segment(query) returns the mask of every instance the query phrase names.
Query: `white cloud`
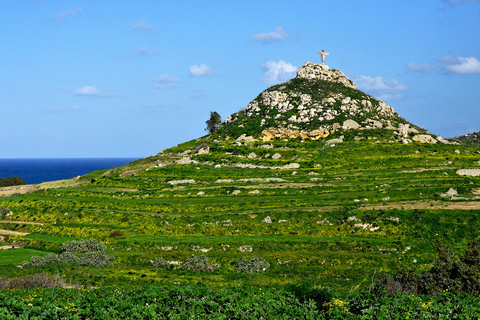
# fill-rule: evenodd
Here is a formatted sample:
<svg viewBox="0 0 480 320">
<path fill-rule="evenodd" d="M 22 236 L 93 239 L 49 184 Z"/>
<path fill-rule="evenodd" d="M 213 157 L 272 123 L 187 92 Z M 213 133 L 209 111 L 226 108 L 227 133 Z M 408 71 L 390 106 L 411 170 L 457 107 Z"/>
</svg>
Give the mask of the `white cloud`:
<svg viewBox="0 0 480 320">
<path fill-rule="evenodd" d="M 74 90 L 72 94 L 76 96 L 83 96 L 102 97 L 115 97 L 119 95 L 112 93 L 103 93 L 94 86 L 85 86 Z"/>
<path fill-rule="evenodd" d="M 480 62 L 474 57 L 452 57 L 445 54 L 441 59 L 443 69 L 444 68 L 451 73 L 460 74 L 471 74 L 480 73 Z"/>
<path fill-rule="evenodd" d="M 283 60 L 279 60 L 279 62 L 269 61 L 261 66 L 261 67 L 265 73 L 265 79 L 267 83 L 272 84 L 276 84 L 287 81 L 294 77 L 298 68 L 289 63 L 284 62 Z"/>
<path fill-rule="evenodd" d="M 202 63 L 203 64 L 198 65 L 194 65 L 189 67 L 189 74 L 196 77 L 199 76 L 203 76 L 208 75 L 213 73 L 213 72 L 210 67 Z"/>
<path fill-rule="evenodd" d="M 162 89 L 170 89 L 176 87 L 180 85 L 181 81 L 179 78 L 165 74 L 163 75 L 158 77 L 152 80 L 156 83 L 151 87 Z"/>
<path fill-rule="evenodd" d="M 74 16 L 78 14 L 82 11 L 82 8 L 80 7 L 75 7 L 71 9 L 66 11 L 61 12 L 54 16 L 54 19 L 58 21 L 62 21 L 72 16 Z"/>
<path fill-rule="evenodd" d="M 149 30 L 150 30 L 157 28 L 153 25 L 151 25 L 147 24 L 146 20 L 143 19 L 132 25 L 132 29 Z"/>
<path fill-rule="evenodd" d="M 280 27 L 276 27 L 273 32 L 255 34 L 251 36 L 252 40 L 263 43 L 268 43 L 276 41 L 281 41 L 283 40 L 288 36 L 286 32 Z"/>
<path fill-rule="evenodd" d="M 86 96 L 101 96 L 101 92 L 94 86 L 85 86 L 74 90 L 73 95 Z"/>
<path fill-rule="evenodd" d="M 385 79 L 381 77 L 371 77 L 362 75 L 353 79 L 356 84 L 356 87 L 361 90 L 371 94 L 379 99 L 383 100 L 402 99 L 400 92 L 409 90 L 409 88 L 403 84 L 394 79 Z"/>
<path fill-rule="evenodd" d="M 146 46 L 144 46 L 137 49 L 138 53 L 147 55 L 151 55 L 159 53 L 160 49 L 156 48 L 154 49 L 148 50 Z"/>
<path fill-rule="evenodd" d="M 430 73 L 437 70 L 439 69 L 434 65 L 430 64 L 422 64 L 408 63 L 406 67 L 410 71 L 426 74 Z"/>
</svg>

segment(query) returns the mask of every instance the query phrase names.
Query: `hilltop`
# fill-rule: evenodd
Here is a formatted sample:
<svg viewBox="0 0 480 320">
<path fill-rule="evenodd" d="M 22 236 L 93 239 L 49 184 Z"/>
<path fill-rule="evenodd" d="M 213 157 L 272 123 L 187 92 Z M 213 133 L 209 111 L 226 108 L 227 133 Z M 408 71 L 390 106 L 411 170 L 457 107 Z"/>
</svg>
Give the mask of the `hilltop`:
<svg viewBox="0 0 480 320">
<path fill-rule="evenodd" d="M 400 117 L 390 105 L 356 89 L 355 84 L 340 71 L 336 70 L 330 70 L 328 66 L 307 62 L 304 66 L 300 67 L 295 78 L 285 83 L 270 87 L 259 95 L 242 110 L 229 116 L 219 130 L 218 135 L 227 138 L 237 138 L 243 135 L 267 141 L 271 139 L 296 138 L 316 140 L 320 139 L 349 136 L 354 138 L 350 130 L 384 129 L 384 137 L 407 144 L 413 140 L 423 142 L 434 143 L 438 142 L 449 143 L 440 137 L 434 138 L 425 130 Z"/>
<path fill-rule="evenodd" d="M 253 286 L 281 287 L 303 283 L 328 290 L 353 291 L 370 288 L 373 275 L 406 267 L 422 271 L 430 269 L 437 240 L 453 246 L 455 253 L 464 250 L 468 242 L 480 236 L 478 214 L 480 207 L 480 162 L 478 148 L 444 140 L 405 120 L 389 105 L 356 89 L 354 84 L 340 71 L 307 62 L 291 81 L 268 88 L 253 99 L 245 109 L 228 117 L 215 133 L 186 142 L 125 166 L 97 171 L 61 185 L 39 186 L 33 192 L 0 198 L 0 207 L 9 208 L 1 223 L 6 244 L 20 246 L 14 257 L 2 253 L 2 271 L 8 276 L 29 274 L 42 271 L 64 274 L 67 279 L 90 285 L 125 283 L 205 284 L 216 287 Z M 54 255 L 66 252 L 62 246 L 72 240 L 94 238 L 108 245 L 99 253 L 108 258 L 108 265 L 96 268 L 82 257 L 67 255 L 59 259 Z M 263 258 L 266 262 L 252 274 L 246 274 L 240 265 L 243 258 Z M 192 256 L 206 255 L 209 261 L 193 258 L 204 262 L 208 271 L 197 271 L 188 259 Z M 16 266 L 29 259 L 22 270 Z"/>
</svg>

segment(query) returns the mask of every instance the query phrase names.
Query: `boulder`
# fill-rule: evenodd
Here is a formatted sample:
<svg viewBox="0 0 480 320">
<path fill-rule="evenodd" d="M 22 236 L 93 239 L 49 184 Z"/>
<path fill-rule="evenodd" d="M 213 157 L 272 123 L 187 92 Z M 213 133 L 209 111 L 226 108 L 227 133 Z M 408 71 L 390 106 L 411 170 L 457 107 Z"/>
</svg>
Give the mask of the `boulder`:
<svg viewBox="0 0 480 320">
<path fill-rule="evenodd" d="M 422 134 L 418 134 L 420 135 L 415 135 L 412 139 L 412 140 L 423 143 L 427 143 L 436 144 L 437 142 L 438 141 L 431 136 L 432 135 Z"/>
<path fill-rule="evenodd" d="M 343 130 L 358 129 L 361 127 L 356 121 L 350 119 L 345 121 L 344 120 L 342 127 Z"/>
</svg>

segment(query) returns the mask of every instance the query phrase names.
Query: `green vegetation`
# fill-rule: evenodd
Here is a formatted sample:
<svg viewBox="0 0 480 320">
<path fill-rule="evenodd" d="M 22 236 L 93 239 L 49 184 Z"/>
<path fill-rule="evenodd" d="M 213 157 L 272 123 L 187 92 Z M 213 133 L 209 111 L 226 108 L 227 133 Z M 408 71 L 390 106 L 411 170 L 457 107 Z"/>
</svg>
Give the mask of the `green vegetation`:
<svg viewBox="0 0 480 320">
<path fill-rule="evenodd" d="M 5 178 L 5 177 L 0 178 L 0 187 L 14 186 L 19 185 L 26 185 L 26 182 L 21 178 L 17 176 L 12 176 L 14 177 L 9 177 Z"/>
</svg>

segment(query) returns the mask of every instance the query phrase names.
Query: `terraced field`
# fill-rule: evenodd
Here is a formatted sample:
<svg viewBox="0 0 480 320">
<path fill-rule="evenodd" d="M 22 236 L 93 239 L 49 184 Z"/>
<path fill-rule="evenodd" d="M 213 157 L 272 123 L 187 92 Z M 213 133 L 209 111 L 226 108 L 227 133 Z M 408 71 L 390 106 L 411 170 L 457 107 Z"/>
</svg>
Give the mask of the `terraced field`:
<svg viewBox="0 0 480 320">
<path fill-rule="evenodd" d="M 380 130 L 360 130 L 354 135 L 362 140 L 347 137 L 340 143 L 294 139 L 287 139 L 264 142 L 258 139 L 249 142 L 232 139 L 219 139 L 212 135 L 182 144 L 152 157 L 136 161 L 126 166 L 92 173 L 66 186 L 0 198 L 0 207 L 8 207 L 13 213 L 0 222 L 0 229 L 17 233 L 7 236 L 7 243 L 21 245 L 33 255 L 38 255 L 38 251 L 60 253 L 62 243 L 76 239 L 94 238 L 108 244 L 107 253 L 117 259 L 104 268 L 71 264 L 51 263 L 39 268 L 32 267 L 18 268 L 11 259 L 0 259 L 3 273 L 10 276 L 38 272 L 42 270 L 60 273 L 72 281 L 92 285 L 123 282 L 200 283 L 218 287 L 229 287 L 245 285 L 276 286 L 304 283 L 321 288 L 344 291 L 370 288 L 374 275 L 404 267 L 429 270 L 437 240 L 451 244 L 457 252 L 465 249 L 467 242 L 479 237 L 480 177 L 457 174 L 459 169 L 480 169 L 479 152 L 475 147 L 458 145 L 391 142 L 393 137 Z M 219 270 L 208 272 L 182 270 L 180 266 L 192 254 L 206 256 L 221 266 Z M 237 263 L 244 258 L 260 257 L 269 262 L 270 267 L 256 274 L 239 273 L 236 269 Z M 153 268 L 152 261 L 161 256 L 171 264 L 170 269 Z M 0 251 L 0 257 L 11 255 L 11 250 Z M 25 224 L 18 221 L 33 222 L 37 224 Z"/>
</svg>

